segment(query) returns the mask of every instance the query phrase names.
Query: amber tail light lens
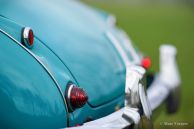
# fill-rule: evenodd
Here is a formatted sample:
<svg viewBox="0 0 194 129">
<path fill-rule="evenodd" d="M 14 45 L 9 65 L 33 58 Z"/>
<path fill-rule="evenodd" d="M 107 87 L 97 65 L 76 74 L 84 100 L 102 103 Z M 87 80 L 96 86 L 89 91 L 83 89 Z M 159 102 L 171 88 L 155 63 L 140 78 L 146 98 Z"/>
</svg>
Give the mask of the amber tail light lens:
<svg viewBox="0 0 194 129">
<path fill-rule="evenodd" d="M 80 108 L 84 106 L 87 102 L 88 101 L 88 97 L 86 93 L 82 88 L 78 87 L 73 84 L 71 84 L 67 87 L 66 92 L 66 98 L 69 110 L 70 111 L 72 112 L 73 111 L 78 108 Z"/>
</svg>

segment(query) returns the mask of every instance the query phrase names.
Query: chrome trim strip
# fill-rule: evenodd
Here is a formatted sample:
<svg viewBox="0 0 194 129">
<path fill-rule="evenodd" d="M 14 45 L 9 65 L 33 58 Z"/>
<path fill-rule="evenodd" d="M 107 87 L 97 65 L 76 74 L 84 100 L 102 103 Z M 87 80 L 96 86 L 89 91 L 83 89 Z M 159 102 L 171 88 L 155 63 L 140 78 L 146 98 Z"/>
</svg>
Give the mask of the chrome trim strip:
<svg viewBox="0 0 194 129">
<path fill-rule="evenodd" d="M 131 39 L 127 36 L 126 31 L 125 33 L 122 29 L 120 33 L 123 37 L 124 38 L 124 42 L 127 49 L 128 48 L 131 54 L 133 59 L 134 59 L 134 63 L 135 63 L 139 64 L 141 61 L 139 56 L 135 50 L 132 44 L 132 43 Z"/>
<path fill-rule="evenodd" d="M 60 87 L 55 78 L 49 70 L 36 56 L 36 55 L 29 50 L 18 41 L 13 37 L 9 34 L 0 28 L 0 32 L 1 32 L 7 36 L 12 40 L 15 42 L 26 51 L 41 65 L 49 75 L 56 85 L 59 91 L 62 96 L 65 106 L 65 107 L 67 111 L 68 114 L 69 111 L 68 110 L 67 103 L 61 88 Z M 69 115 L 67 115 L 67 121 L 69 119 Z"/>
<path fill-rule="evenodd" d="M 107 23 L 109 27 L 114 27 L 116 23 L 116 21 L 117 21 L 115 16 L 113 15 L 109 15 L 107 19 Z"/>
<path fill-rule="evenodd" d="M 126 67 L 132 64 L 130 62 L 127 55 L 121 46 L 119 42 L 115 37 L 109 30 L 108 32 L 107 30 L 106 35 L 113 45 L 118 52 L 124 62 L 124 63 Z"/>
</svg>

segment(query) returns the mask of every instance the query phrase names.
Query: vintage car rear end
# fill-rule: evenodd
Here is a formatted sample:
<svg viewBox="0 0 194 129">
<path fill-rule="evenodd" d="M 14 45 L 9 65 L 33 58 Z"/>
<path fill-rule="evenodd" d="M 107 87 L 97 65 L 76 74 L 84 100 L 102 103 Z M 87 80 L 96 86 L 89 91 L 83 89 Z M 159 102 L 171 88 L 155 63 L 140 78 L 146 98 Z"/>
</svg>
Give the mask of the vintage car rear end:
<svg viewBox="0 0 194 129">
<path fill-rule="evenodd" d="M 0 0 L 0 56 L 0 99 L 1 103 L 0 110 L 0 128 L 7 128 L 61 128 L 73 126 L 104 117 L 118 110 L 124 106 L 126 74 L 126 65 L 141 65 L 142 55 L 134 49 L 130 42 L 126 37 L 123 31 L 114 26 L 115 18 L 103 12 L 98 11 L 84 5 L 77 1 L 65 0 L 57 0 L 53 1 L 45 0 L 19 0 L 15 1 L 7 0 Z M 25 34 L 33 30 L 30 44 L 26 43 Z M 75 94 L 72 93 L 72 87 L 74 88 Z M 79 97 L 74 100 L 73 97 Z"/>
</svg>

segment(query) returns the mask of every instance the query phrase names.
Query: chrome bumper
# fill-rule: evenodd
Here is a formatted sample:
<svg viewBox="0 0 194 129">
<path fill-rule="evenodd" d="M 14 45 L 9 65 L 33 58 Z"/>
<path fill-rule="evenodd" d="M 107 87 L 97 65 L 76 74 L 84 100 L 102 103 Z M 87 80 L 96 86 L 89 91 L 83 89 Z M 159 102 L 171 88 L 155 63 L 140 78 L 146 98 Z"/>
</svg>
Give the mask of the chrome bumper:
<svg viewBox="0 0 194 129">
<path fill-rule="evenodd" d="M 66 128 L 69 129 L 120 129 L 127 128 L 132 129 L 136 128 L 138 129 L 145 128 L 149 129 L 152 128 L 152 123 L 151 118 L 152 112 L 160 106 L 165 100 L 169 100 L 167 107 L 172 107 L 169 111 L 173 112 L 173 111 L 177 110 L 178 105 L 177 105 L 177 94 L 174 92 L 179 89 L 180 79 L 175 59 L 176 49 L 172 46 L 165 45 L 161 47 L 160 56 L 161 54 L 161 70 L 156 78 L 147 91 L 143 90 L 145 89 L 141 82 L 144 75 L 145 71 L 142 67 L 138 66 L 127 66 L 126 70 L 126 74 L 125 97 L 125 107 L 105 117 L 89 122 L 83 124 L 83 126 Z M 146 122 L 147 124 L 142 126 L 142 121 Z M 173 108 L 173 104 L 176 104 L 174 107 Z"/>
<path fill-rule="evenodd" d="M 133 126 L 134 123 L 139 123 L 140 119 L 140 115 L 135 109 L 127 108 L 124 108 L 120 109 L 120 110 L 113 113 L 105 117 L 89 122 L 86 123 L 82 126 L 76 127 L 72 127 L 66 129 L 120 129 L 128 127 Z M 127 112 L 130 113 L 126 116 L 127 117 L 123 116 L 123 112 Z"/>
</svg>

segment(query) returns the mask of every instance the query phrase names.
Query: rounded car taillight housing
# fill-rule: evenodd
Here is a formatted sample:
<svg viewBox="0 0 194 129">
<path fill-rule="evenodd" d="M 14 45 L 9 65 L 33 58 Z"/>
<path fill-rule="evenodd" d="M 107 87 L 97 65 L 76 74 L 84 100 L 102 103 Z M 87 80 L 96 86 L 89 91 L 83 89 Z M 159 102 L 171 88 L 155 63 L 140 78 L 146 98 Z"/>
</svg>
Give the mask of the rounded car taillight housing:
<svg viewBox="0 0 194 129">
<path fill-rule="evenodd" d="M 66 98 L 68 107 L 71 112 L 78 108 L 80 108 L 84 106 L 87 102 L 88 101 L 88 97 L 86 93 L 82 88 L 78 87 L 74 84 L 70 84 L 70 86 L 69 84 L 66 90 Z"/>
<path fill-rule="evenodd" d="M 25 46 L 29 48 L 31 48 L 33 46 L 34 40 L 34 34 L 31 28 L 29 27 L 24 27 L 22 33 L 22 41 Z"/>
</svg>

